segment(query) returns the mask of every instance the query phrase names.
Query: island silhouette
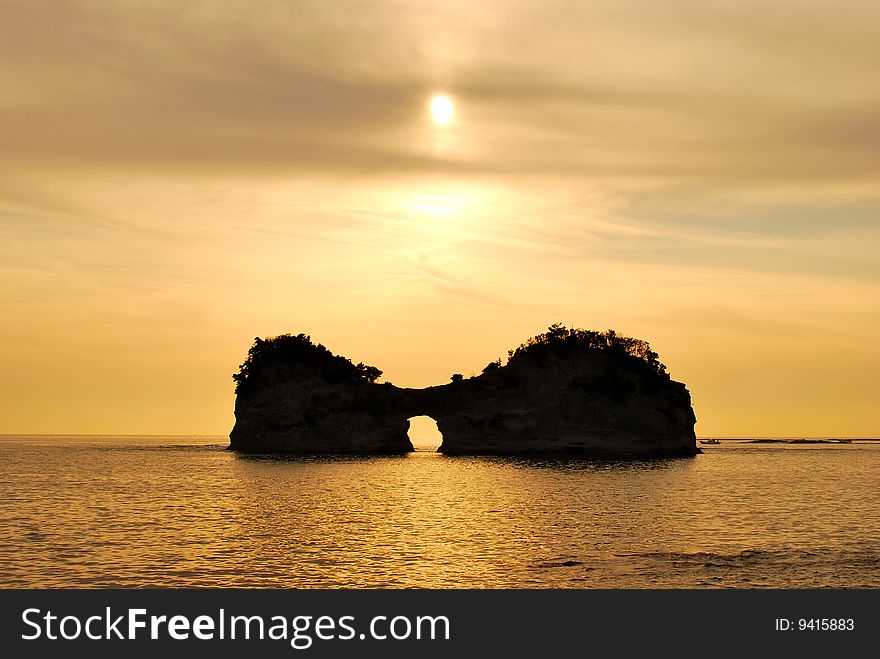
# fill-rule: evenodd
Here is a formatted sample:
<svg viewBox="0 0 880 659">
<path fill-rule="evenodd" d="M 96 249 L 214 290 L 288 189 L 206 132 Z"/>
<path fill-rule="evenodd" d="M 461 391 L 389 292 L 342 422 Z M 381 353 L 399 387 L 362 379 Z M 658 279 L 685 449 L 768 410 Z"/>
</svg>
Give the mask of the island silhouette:
<svg viewBox="0 0 880 659">
<path fill-rule="evenodd" d="M 696 420 L 686 385 L 672 380 L 648 342 L 615 333 L 569 328 L 557 323 L 508 352 L 508 361 L 493 360 L 477 376 L 452 375 L 450 383 L 419 389 L 398 387 L 390 383 L 378 383 L 382 370 L 336 355 L 306 334 L 256 338 L 234 380 L 236 384 L 235 424 L 230 434 L 230 449 L 244 452 L 267 453 L 397 454 L 415 450 L 408 435 L 410 417 L 429 416 L 435 420 L 443 439 L 438 451 L 445 454 L 558 454 L 606 457 L 686 456 L 698 453 L 694 428 Z"/>
</svg>

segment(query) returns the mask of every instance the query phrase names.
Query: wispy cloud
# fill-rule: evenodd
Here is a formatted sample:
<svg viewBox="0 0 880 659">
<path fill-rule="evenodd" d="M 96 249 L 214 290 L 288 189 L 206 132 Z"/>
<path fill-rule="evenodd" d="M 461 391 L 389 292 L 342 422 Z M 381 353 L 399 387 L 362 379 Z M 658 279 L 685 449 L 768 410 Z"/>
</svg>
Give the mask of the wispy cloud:
<svg viewBox="0 0 880 659">
<path fill-rule="evenodd" d="M 211 416 L 232 408 L 228 377 L 251 336 L 302 330 L 380 358 L 389 378 L 402 385 L 448 379 L 451 364 L 464 373 L 556 319 L 649 337 L 699 396 L 704 433 L 784 432 L 839 433 L 829 408 L 845 405 L 852 433 L 872 433 L 867 367 L 880 368 L 873 344 L 880 320 L 877 261 L 880 165 L 879 3 L 856 0 L 719 1 L 504 1 L 294 0 L 213 0 L 134 2 L 0 0 L 0 356 L 34 377 L 23 387 L 10 375 L 0 379 L 0 405 L 9 430 L 35 429 L 40 392 L 55 389 L 50 355 L 64 354 L 63 373 L 93 373 L 94 395 L 78 398 L 84 414 L 100 420 L 102 396 L 123 382 L 131 386 L 130 415 L 69 430 L 224 431 L 230 419 Z M 800 390 L 803 409 L 753 416 L 734 429 L 725 396 L 747 391 L 772 399 L 772 387 L 835 377 L 845 363 L 854 383 L 826 396 Z M 187 382 L 215 402 L 209 411 L 183 411 L 180 427 L 142 425 L 147 407 L 168 404 L 167 374 L 144 355 L 191 374 Z M 432 123 L 426 107 L 432 93 L 453 97 L 456 121 L 443 128 Z M 770 363 L 775 377 L 756 377 Z"/>
</svg>

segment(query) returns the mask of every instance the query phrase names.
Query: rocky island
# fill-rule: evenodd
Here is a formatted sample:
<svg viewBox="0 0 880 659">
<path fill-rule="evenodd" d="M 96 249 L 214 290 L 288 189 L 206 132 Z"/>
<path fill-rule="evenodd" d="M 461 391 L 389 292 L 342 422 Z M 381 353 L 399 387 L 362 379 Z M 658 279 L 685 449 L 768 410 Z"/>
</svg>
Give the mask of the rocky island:
<svg viewBox="0 0 880 659">
<path fill-rule="evenodd" d="M 491 361 L 479 375 L 466 378 L 456 374 L 448 384 L 420 389 L 400 388 L 389 383 L 377 384 L 381 370 L 335 355 L 303 334 L 256 339 L 234 380 L 236 384 L 235 424 L 230 434 L 230 449 L 258 453 L 335 453 L 390 454 L 414 451 L 408 433 L 410 417 L 425 415 L 434 419 L 443 438 L 439 451 L 448 454 L 574 454 L 594 456 L 678 456 L 698 454 L 690 395 L 684 384 L 672 380 L 647 342 L 614 333 L 572 329 L 556 324 L 509 352 L 507 362 Z"/>
</svg>

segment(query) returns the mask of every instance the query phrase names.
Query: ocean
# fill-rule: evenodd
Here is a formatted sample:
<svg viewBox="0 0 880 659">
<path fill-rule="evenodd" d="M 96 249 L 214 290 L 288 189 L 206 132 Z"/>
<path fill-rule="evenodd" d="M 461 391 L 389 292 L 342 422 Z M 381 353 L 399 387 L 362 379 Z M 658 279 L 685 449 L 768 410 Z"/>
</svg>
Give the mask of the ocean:
<svg viewBox="0 0 880 659">
<path fill-rule="evenodd" d="M 374 588 L 736 588 L 880 588 L 880 443 L 801 445 L 725 441 L 692 458 L 630 461 L 504 457 L 446 457 L 425 448 L 401 457 L 290 457 L 239 455 L 226 450 L 227 438 L 207 436 L 0 436 L 0 588 L 195 587 Z"/>
</svg>

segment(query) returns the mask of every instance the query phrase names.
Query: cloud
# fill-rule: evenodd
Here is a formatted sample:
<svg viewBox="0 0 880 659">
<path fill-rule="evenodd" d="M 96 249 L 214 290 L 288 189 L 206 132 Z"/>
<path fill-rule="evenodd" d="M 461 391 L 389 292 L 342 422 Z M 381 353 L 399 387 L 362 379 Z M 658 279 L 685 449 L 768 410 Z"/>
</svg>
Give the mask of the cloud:
<svg viewBox="0 0 880 659">
<path fill-rule="evenodd" d="M 880 90 L 872 65 L 880 51 L 867 25 L 876 24 L 876 3 L 845 2 L 846 10 L 815 2 L 791 2 L 780 5 L 688 2 L 664 3 L 662 10 L 651 3 L 497 3 L 478 9 L 464 2 L 426 3 L 375 2 L 357 13 L 348 3 L 264 2 L 258 7 L 234 0 L 223 2 L 188 2 L 186 12 L 176 3 L 6 2 L 0 23 L 0 142 L 4 161 L 174 171 L 282 171 L 336 175 L 407 172 L 481 174 L 724 178 L 749 183 L 764 180 L 830 180 L 877 176 L 880 161 L 873 117 Z M 461 107 L 456 150 L 432 151 L 424 107 L 428 94 L 440 88 L 451 90 Z"/>
<path fill-rule="evenodd" d="M 320 329 L 394 369 L 394 381 L 426 384 L 448 376 L 450 360 L 484 357 L 555 320 L 646 336 L 674 357 L 673 369 L 698 391 L 750 391 L 771 401 L 774 392 L 753 377 L 774 354 L 785 365 L 811 352 L 826 374 L 841 370 L 823 351 L 830 337 L 845 337 L 847 355 L 877 363 L 869 348 L 877 331 L 880 159 L 878 2 L 814 0 L 526 1 L 290 0 L 0 1 L 0 328 L 4 356 L 21 372 L 40 374 L 25 389 L 9 378 L 0 382 L 10 413 L 28 428 L 57 369 L 47 355 L 80 349 L 64 366 L 72 373 L 114 373 L 118 382 L 138 381 L 143 398 L 128 401 L 131 431 L 226 430 L 214 417 L 193 410 L 186 426 L 145 427 L 141 420 L 168 403 L 163 369 L 130 372 L 113 359 L 145 350 L 193 374 L 193 386 L 222 387 L 201 374 L 204 363 L 237 365 L 251 336 Z M 457 120 L 444 128 L 430 122 L 427 100 L 440 91 L 455 99 Z M 102 419 L 102 396 L 116 394 L 95 375 L 95 390 L 77 418 Z M 847 396 L 873 410 L 863 366 Z M 724 418 L 726 398 L 705 399 L 701 419 Z M 846 405 L 840 397 L 803 402 L 808 410 Z M 807 380 L 795 368 L 778 376 L 793 385 Z M 718 358 L 719 336 L 731 339 L 729 356 Z M 850 424 L 869 433 L 865 415 Z M 430 344 L 430 367 L 418 360 Z M 232 408 L 219 398 L 211 410 Z"/>
</svg>

